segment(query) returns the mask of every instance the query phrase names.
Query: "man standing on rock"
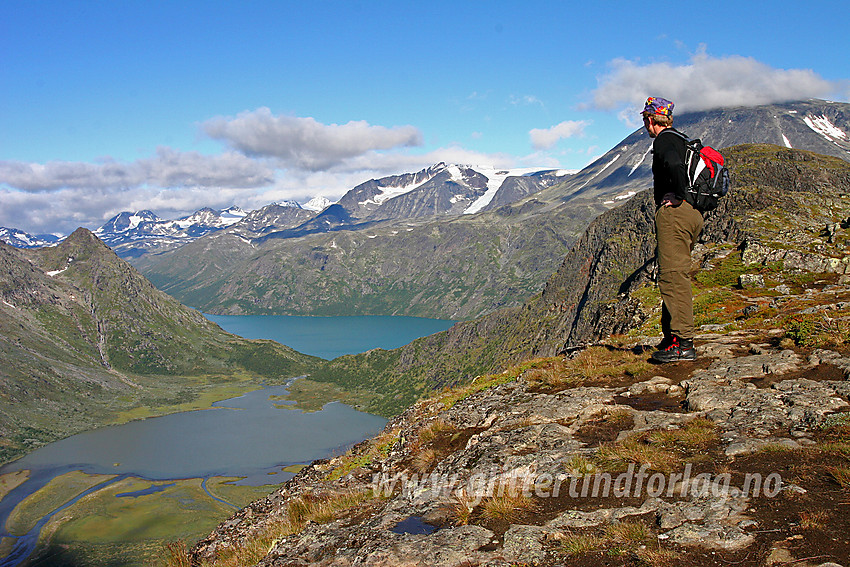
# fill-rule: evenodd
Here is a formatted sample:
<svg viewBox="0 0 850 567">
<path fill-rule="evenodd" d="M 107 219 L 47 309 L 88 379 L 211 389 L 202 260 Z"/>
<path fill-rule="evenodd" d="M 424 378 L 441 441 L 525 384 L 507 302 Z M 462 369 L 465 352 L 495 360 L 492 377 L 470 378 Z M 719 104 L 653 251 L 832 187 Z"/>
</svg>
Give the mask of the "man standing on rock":
<svg viewBox="0 0 850 567">
<path fill-rule="evenodd" d="M 645 127 L 653 141 L 652 169 L 654 181 L 655 218 L 657 245 L 658 284 L 662 300 L 661 324 L 664 337 L 651 359 L 663 363 L 684 360 L 695 360 L 693 303 L 690 276 L 691 252 L 703 227 L 703 216 L 686 201 L 686 192 L 689 186 L 685 162 L 686 147 L 685 138 L 672 128 L 674 103 L 662 98 L 649 97 L 646 102 L 642 115 Z"/>
</svg>

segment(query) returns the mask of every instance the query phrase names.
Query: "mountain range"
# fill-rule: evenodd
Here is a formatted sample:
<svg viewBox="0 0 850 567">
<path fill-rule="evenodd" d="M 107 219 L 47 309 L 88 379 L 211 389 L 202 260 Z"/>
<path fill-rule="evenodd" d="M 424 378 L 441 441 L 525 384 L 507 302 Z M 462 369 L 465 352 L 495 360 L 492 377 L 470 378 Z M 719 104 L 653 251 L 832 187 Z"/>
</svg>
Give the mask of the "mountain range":
<svg viewBox="0 0 850 567">
<path fill-rule="evenodd" d="M 11 246 L 18 248 L 38 248 L 53 245 L 60 241 L 62 237 L 52 234 L 41 234 L 33 235 L 15 228 L 0 227 L 0 240 Z"/>
<path fill-rule="evenodd" d="M 236 225 L 177 249 L 140 258 L 134 264 L 158 286 L 188 305 L 217 314 L 406 315 L 467 319 L 504 307 L 518 305 L 538 291 L 594 217 L 618 205 L 651 185 L 650 155 L 651 139 L 640 129 L 576 174 L 558 171 L 524 172 L 521 176 L 489 171 L 494 180 L 499 173 L 504 179 L 487 203 L 489 177 L 477 169 L 441 164 L 416 173 L 365 182 L 307 222 L 280 230 L 235 234 Z M 717 148 L 739 144 L 770 142 L 850 160 L 850 104 L 812 100 L 750 108 L 728 108 L 676 116 L 676 128 Z"/>
<path fill-rule="evenodd" d="M 319 315 L 389 314 L 468 319 L 506 306 L 517 305 L 539 290 L 592 218 L 634 196 L 651 184 L 650 158 L 651 140 L 639 129 L 578 173 L 554 170 L 507 170 L 440 163 L 420 171 L 370 180 L 351 189 L 336 203 L 275 203 L 249 213 L 233 208 L 218 212 L 207 208 L 178 221 L 163 221 L 148 211 L 120 214 L 94 232 L 121 256 L 128 259 L 156 285 L 187 305 L 216 314 L 286 314 Z M 850 104 L 811 100 L 746 108 L 727 108 L 676 116 L 676 128 L 717 148 L 738 144 L 765 142 L 850 159 Z"/>
</svg>

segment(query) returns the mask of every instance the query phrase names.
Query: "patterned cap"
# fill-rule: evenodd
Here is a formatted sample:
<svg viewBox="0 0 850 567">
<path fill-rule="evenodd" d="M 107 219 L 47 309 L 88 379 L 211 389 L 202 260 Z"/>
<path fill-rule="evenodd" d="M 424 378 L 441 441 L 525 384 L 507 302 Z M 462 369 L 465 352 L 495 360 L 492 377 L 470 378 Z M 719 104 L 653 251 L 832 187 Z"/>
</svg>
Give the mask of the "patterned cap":
<svg viewBox="0 0 850 567">
<path fill-rule="evenodd" d="M 665 99 L 657 97 L 649 97 L 646 102 L 642 114 L 662 115 L 671 116 L 673 111 L 674 103 Z"/>
</svg>

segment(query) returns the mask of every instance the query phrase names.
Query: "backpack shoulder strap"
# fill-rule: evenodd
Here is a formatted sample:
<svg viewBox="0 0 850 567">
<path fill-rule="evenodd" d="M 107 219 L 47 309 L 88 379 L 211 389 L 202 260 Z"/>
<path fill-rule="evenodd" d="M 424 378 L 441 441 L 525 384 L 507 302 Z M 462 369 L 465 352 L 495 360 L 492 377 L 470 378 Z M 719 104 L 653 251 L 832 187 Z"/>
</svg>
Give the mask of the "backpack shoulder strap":
<svg viewBox="0 0 850 567">
<path fill-rule="evenodd" d="M 669 132 L 675 134 L 686 142 L 686 144 L 690 142 L 691 141 L 689 137 L 674 128 L 670 127 L 663 130 L 662 133 Z"/>
</svg>

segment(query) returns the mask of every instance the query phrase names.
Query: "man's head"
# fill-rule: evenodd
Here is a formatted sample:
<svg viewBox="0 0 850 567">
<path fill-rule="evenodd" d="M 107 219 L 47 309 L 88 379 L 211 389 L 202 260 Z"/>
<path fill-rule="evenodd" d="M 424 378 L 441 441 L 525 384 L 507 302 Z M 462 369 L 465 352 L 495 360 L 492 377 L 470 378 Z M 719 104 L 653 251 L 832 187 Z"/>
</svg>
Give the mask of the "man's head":
<svg viewBox="0 0 850 567">
<path fill-rule="evenodd" d="M 670 101 L 657 97 L 649 97 L 646 102 L 642 114 L 644 121 L 644 126 L 653 138 L 664 129 L 672 126 L 673 122 L 673 115 L 672 115 L 674 104 Z"/>
</svg>

